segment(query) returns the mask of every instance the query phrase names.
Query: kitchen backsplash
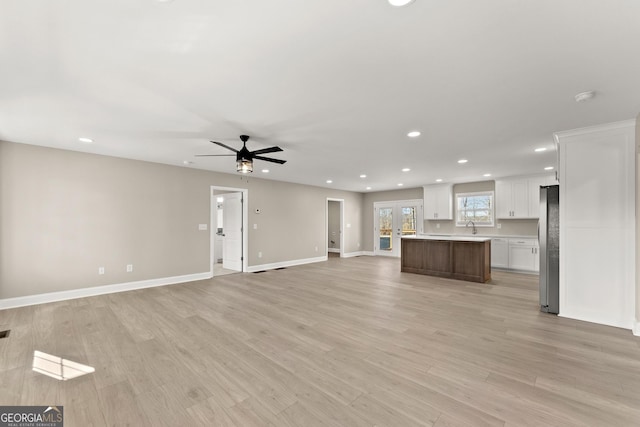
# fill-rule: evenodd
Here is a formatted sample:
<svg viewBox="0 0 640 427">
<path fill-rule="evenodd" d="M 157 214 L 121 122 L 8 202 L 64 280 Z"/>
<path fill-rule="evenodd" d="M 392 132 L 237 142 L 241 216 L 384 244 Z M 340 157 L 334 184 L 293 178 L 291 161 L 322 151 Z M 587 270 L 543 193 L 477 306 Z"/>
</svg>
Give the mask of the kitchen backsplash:
<svg viewBox="0 0 640 427">
<path fill-rule="evenodd" d="M 508 219 L 506 220 L 496 220 L 496 226 L 492 227 L 477 227 L 477 236 L 498 236 L 502 235 L 509 236 L 537 236 L 538 219 Z M 424 234 L 431 234 L 471 235 L 471 226 L 467 227 L 456 227 L 454 220 L 444 220 L 440 221 L 430 220 L 424 220 Z M 497 224 L 501 224 L 501 228 L 497 228 Z M 439 223 L 440 228 L 436 228 Z"/>
</svg>

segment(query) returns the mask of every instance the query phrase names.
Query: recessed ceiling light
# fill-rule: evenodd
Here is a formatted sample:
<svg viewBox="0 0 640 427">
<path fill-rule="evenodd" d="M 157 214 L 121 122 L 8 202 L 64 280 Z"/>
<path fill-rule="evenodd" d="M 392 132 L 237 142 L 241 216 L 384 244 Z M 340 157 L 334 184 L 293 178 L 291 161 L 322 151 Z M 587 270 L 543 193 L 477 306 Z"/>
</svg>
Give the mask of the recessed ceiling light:
<svg viewBox="0 0 640 427">
<path fill-rule="evenodd" d="M 555 168 L 551 166 L 547 166 L 549 167 L 545 167 L 544 170 L 552 170 Z"/>
<path fill-rule="evenodd" d="M 421 135 L 421 132 L 417 131 L 412 131 L 408 133 L 407 136 L 413 138 L 417 137 Z"/>
<path fill-rule="evenodd" d="M 442 182 L 444 180 L 439 178 L 434 181 L 438 182 Z"/>
<path fill-rule="evenodd" d="M 80 137 L 77 139 L 81 142 L 86 143 L 91 143 L 94 141 L 90 138 L 84 137 Z"/>
<path fill-rule="evenodd" d="M 269 169 L 262 169 L 262 173 L 269 173 Z"/>
<path fill-rule="evenodd" d="M 188 165 L 193 164 L 193 162 L 188 160 L 184 160 L 183 163 L 184 165 Z"/>
<path fill-rule="evenodd" d="M 582 92 L 575 95 L 575 101 L 579 103 L 588 101 L 592 99 L 595 95 L 595 91 L 584 91 L 586 92 Z"/>
<path fill-rule="evenodd" d="M 399 183 L 396 185 L 400 186 L 403 186 L 403 183 Z"/>
<path fill-rule="evenodd" d="M 486 177 L 490 177 L 492 175 L 489 173 L 487 173 L 482 176 Z"/>
<path fill-rule="evenodd" d="M 537 148 L 533 151 L 538 152 L 543 152 L 547 150 L 547 148 L 545 147 L 541 147 Z"/>
<path fill-rule="evenodd" d="M 466 159 L 461 159 L 457 161 L 459 164 L 463 164 L 468 162 L 468 160 Z"/>
<path fill-rule="evenodd" d="M 410 168 L 404 168 L 403 167 L 402 172 L 407 172 L 411 170 Z"/>
<path fill-rule="evenodd" d="M 361 173 L 360 178 L 365 178 L 368 176 L 366 174 L 362 174 Z"/>
<path fill-rule="evenodd" d="M 326 183 L 328 184 L 330 184 L 334 181 L 330 180 L 327 180 Z"/>
<path fill-rule="evenodd" d="M 373 188 L 369 186 L 365 188 L 367 189 L 365 190 L 370 190 Z"/>
<path fill-rule="evenodd" d="M 415 0 L 388 0 L 389 4 L 396 7 L 400 7 L 405 6 L 413 2 Z"/>
</svg>

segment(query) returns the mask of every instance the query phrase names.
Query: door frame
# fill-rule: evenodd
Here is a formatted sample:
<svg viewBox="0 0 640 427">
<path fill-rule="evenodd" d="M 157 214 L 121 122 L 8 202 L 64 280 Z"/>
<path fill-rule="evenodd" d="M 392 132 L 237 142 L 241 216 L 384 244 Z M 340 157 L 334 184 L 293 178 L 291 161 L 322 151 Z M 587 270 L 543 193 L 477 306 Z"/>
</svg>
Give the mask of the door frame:
<svg viewBox="0 0 640 427">
<path fill-rule="evenodd" d="M 210 188 L 210 216 L 209 220 L 210 236 L 210 251 L 209 255 L 210 265 L 210 273 L 213 278 L 214 271 L 214 254 L 215 236 L 216 230 L 214 226 L 217 222 L 216 213 L 217 215 L 217 205 L 215 191 L 239 192 L 242 193 L 242 217 L 242 272 L 248 271 L 248 195 L 248 189 L 231 187 L 227 187 L 211 185 Z"/>
<path fill-rule="evenodd" d="M 327 257 L 328 255 L 329 239 L 328 235 L 329 231 L 329 223 L 328 219 L 329 215 L 329 202 L 333 201 L 339 203 L 339 213 L 340 221 L 339 230 L 340 234 L 339 239 L 340 245 L 339 252 L 339 256 L 342 257 L 344 256 L 344 234 L 345 236 L 344 227 L 344 208 L 345 200 L 343 199 L 333 198 L 327 197 L 325 208 L 325 251 L 327 251 Z"/>
<path fill-rule="evenodd" d="M 377 232 L 379 223 L 378 212 L 379 207 L 391 206 L 395 209 L 397 206 L 404 205 L 414 205 L 418 207 L 416 215 L 417 227 L 416 234 L 424 234 L 424 203 L 423 199 L 410 199 L 408 200 L 400 200 L 380 201 L 374 202 L 373 213 L 373 244 L 374 242 L 373 251 L 375 256 L 381 256 L 398 257 L 401 255 L 397 255 L 379 253 L 377 247 L 379 243 L 378 239 L 379 237 Z M 393 240 L 393 232 L 391 237 Z"/>
</svg>

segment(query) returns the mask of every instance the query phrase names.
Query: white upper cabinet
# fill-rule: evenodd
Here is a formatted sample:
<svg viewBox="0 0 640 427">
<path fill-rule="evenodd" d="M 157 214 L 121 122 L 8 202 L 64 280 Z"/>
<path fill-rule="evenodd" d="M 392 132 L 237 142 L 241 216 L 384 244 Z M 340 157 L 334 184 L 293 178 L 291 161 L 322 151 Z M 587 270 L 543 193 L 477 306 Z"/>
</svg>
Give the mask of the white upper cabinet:
<svg viewBox="0 0 640 427">
<path fill-rule="evenodd" d="M 453 205 L 452 184 L 439 184 L 437 185 L 430 185 L 424 186 L 424 220 L 453 220 Z"/>
<path fill-rule="evenodd" d="M 541 185 L 552 185 L 555 181 L 553 175 L 545 176 L 520 177 L 501 180 L 496 180 L 495 184 L 496 198 L 496 217 L 502 219 L 534 219 L 539 217 L 539 189 Z"/>
<path fill-rule="evenodd" d="M 542 186 L 551 185 L 552 177 L 543 176 L 538 177 L 533 177 L 528 180 L 529 184 L 529 218 L 539 218 L 540 204 L 540 187 Z"/>
<path fill-rule="evenodd" d="M 528 196 L 529 192 L 527 179 L 507 179 L 505 180 L 498 180 L 495 182 L 496 192 L 496 217 L 505 219 L 522 218 L 529 218 L 529 200 Z"/>
</svg>

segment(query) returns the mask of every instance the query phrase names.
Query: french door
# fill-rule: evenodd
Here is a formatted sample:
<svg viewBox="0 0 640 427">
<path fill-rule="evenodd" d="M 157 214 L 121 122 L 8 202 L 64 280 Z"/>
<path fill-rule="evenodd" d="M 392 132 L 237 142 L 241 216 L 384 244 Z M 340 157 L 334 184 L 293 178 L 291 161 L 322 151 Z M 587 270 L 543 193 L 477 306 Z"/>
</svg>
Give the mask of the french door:
<svg viewBox="0 0 640 427">
<path fill-rule="evenodd" d="M 400 244 L 402 236 L 410 236 L 423 233 L 423 200 L 414 200 L 379 202 L 374 202 L 374 254 L 377 255 L 400 257 Z"/>
</svg>

